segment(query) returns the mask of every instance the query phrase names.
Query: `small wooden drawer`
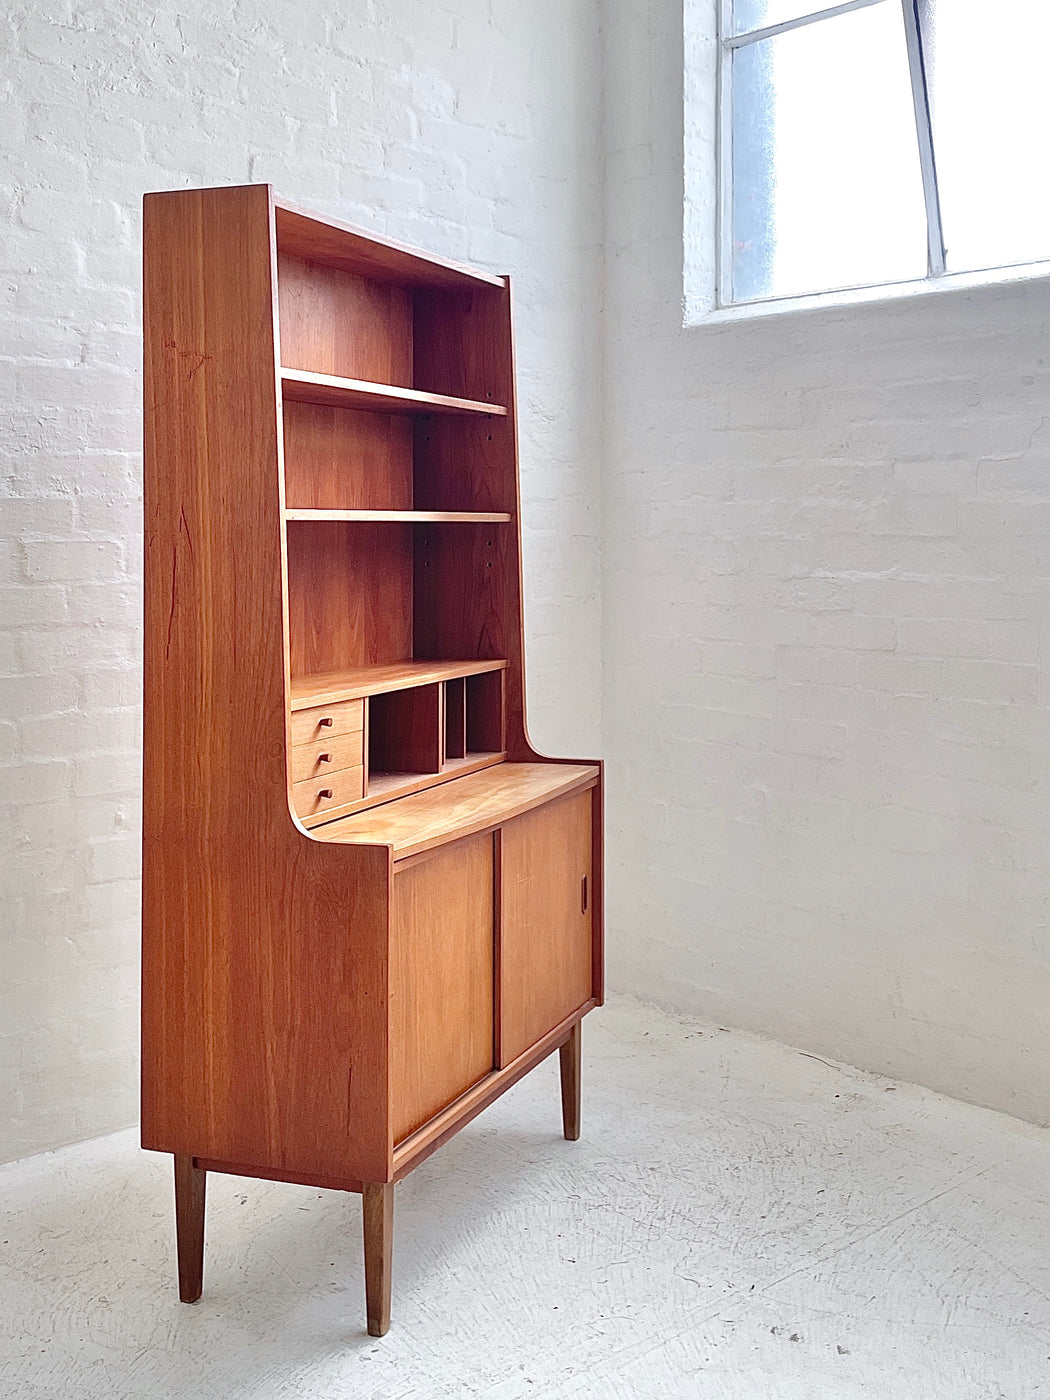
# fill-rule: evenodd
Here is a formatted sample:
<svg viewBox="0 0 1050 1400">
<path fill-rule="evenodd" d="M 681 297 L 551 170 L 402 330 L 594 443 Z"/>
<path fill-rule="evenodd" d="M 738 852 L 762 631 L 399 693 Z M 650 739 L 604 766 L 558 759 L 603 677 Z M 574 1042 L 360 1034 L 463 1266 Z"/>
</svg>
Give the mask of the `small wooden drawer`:
<svg viewBox="0 0 1050 1400">
<path fill-rule="evenodd" d="M 363 767 L 363 730 L 352 733 L 336 735 L 333 739 L 328 737 L 292 747 L 290 754 L 292 782 L 297 783 L 324 777 L 348 768 Z"/>
<path fill-rule="evenodd" d="M 291 713 L 291 745 L 298 745 L 329 737 L 362 731 L 364 726 L 364 700 L 358 699 L 342 701 L 326 707 L 315 707 Z"/>
<path fill-rule="evenodd" d="M 341 770 L 325 778 L 293 783 L 293 800 L 296 812 L 301 819 L 308 821 L 323 815 L 326 811 L 336 809 L 359 800 L 363 797 L 363 767 L 355 767 Z"/>
</svg>

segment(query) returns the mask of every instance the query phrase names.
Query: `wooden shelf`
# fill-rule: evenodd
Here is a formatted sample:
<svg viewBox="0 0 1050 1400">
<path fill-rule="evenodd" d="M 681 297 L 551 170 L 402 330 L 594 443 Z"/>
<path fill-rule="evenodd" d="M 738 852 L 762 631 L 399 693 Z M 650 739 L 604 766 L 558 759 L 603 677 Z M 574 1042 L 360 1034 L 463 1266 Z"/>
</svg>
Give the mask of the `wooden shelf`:
<svg viewBox="0 0 1050 1400">
<path fill-rule="evenodd" d="M 281 367 L 282 396 L 287 400 L 345 408 L 413 414 L 507 416 L 508 410 L 502 405 L 438 394 L 402 387 Z"/>
<path fill-rule="evenodd" d="M 326 216 L 322 218 L 283 200 L 274 200 L 278 250 L 359 275 L 416 286 L 472 290 L 483 289 L 505 290 L 505 278 L 422 252 L 414 247 L 386 239 Z"/>
<path fill-rule="evenodd" d="M 402 859 L 444 843 L 493 828 L 559 796 L 594 786 L 600 773 L 596 766 L 554 763 L 500 763 L 467 776 L 315 828 L 311 834 L 317 840 L 350 844 L 390 845 L 395 859 Z"/>
<path fill-rule="evenodd" d="M 509 523 L 512 517 L 510 513 L 494 512 L 346 509 L 293 509 L 285 509 L 285 520 L 293 521 L 403 522 L 408 523 Z"/>
<path fill-rule="evenodd" d="M 501 659 L 451 661 L 439 660 L 398 662 L 392 664 L 353 668 L 338 672 L 309 675 L 294 679 L 291 686 L 291 710 L 296 710 L 431 684 L 460 677 L 507 669 L 507 662 Z"/>
</svg>

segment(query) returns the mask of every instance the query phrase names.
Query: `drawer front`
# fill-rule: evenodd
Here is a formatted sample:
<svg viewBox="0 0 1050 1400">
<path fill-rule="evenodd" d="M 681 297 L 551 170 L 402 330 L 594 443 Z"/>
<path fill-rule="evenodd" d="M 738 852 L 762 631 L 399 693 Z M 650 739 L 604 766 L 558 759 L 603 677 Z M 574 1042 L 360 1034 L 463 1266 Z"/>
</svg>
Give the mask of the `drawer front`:
<svg viewBox="0 0 1050 1400">
<path fill-rule="evenodd" d="M 328 737 L 293 747 L 290 752 L 292 782 L 297 783 L 324 777 L 344 769 L 363 766 L 363 730 L 355 733 L 337 735 L 333 738 Z"/>
<path fill-rule="evenodd" d="M 363 797 L 363 768 L 359 766 L 342 770 L 327 777 L 293 784 L 293 799 L 296 812 L 302 820 L 309 821 L 323 816 L 325 812 L 359 800 Z"/>
<path fill-rule="evenodd" d="M 293 712 L 291 716 L 291 744 L 298 745 L 329 737 L 361 731 L 364 726 L 364 700 L 358 699 L 344 701 L 325 707 L 318 707 Z"/>
</svg>

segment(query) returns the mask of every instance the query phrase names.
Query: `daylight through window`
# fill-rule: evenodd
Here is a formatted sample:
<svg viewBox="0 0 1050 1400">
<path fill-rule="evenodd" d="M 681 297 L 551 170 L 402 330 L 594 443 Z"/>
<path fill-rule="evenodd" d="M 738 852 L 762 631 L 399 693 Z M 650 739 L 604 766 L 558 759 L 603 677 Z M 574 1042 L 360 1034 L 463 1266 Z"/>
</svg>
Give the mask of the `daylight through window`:
<svg viewBox="0 0 1050 1400">
<path fill-rule="evenodd" d="M 722 0 L 720 149 L 721 211 L 720 303 L 724 305 L 929 278 L 1050 259 L 1050 198 L 1041 175 L 1050 106 L 1043 69 L 1050 46 L 1050 6 L 1043 0 L 1016 0 L 1009 6 L 1014 40 L 990 34 L 988 0 L 852 0 L 824 8 L 801 0 Z"/>
</svg>

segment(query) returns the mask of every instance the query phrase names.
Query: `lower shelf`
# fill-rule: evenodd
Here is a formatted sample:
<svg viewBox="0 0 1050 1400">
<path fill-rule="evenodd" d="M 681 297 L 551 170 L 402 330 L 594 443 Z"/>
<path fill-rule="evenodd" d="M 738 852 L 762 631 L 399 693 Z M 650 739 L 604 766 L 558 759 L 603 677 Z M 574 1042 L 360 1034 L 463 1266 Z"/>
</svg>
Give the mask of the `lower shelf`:
<svg viewBox="0 0 1050 1400">
<path fill-rule="evenodd" d="M 321 822 L 314 819 L 307 820 L 307 825 L 319 839 L 328 839 L 324 833 L 331 824 L 351 815 L 427 789 L 443 785 L 449 781 L 501 763 L 506 755 L 501 752 L 473 752 L 461 758 L 447 760 L 439 773 L 403 772 L 399 773 L 369 772 L 367 790 L 365 797 L 326 811 Z"/>
<path fill-rule="evenodd" d="M 398 773 L 370 772 L 367 792 L 370 799 L 388 800 L 415 792 L 439 782 L 460 776 L 501 761 L 504 756 L 501 752 L 471 752 L 462 757 L 447 760 L 440 774 Z"/>
</svg>

